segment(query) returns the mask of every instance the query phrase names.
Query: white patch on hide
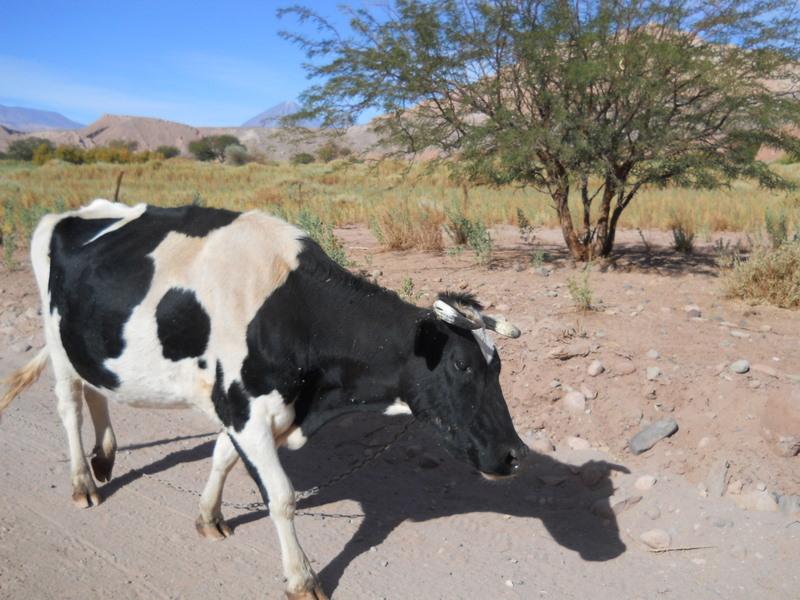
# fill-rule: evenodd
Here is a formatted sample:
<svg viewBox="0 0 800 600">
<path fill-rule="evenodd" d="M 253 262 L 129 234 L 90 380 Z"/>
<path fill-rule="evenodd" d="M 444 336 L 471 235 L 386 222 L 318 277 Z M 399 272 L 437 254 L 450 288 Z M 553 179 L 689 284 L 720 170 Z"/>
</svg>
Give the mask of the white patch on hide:
<svg viewBox="0 0 800 600">
<path fill-rule="evenodd" d="M 383 414 L 387 416 L 406 415 L 411 415 L 412 412 L 408 404 L 403 401 L 398 397 L 394 402 L 384 410 Z"/>
</svg>

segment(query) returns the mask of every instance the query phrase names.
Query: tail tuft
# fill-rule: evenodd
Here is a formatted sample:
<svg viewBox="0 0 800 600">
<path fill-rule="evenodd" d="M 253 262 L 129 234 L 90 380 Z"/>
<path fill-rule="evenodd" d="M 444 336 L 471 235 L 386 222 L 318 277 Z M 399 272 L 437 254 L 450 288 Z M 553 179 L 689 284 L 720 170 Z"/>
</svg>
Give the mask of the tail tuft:
<svg viewBox="0 0 800 600">
<path fill-rule="evenodd" d="M 37 380 L 46 366 L 49 353 L 46 345 L 31 361 L 5 379 L 2 383 L 8 386 L 8 389 L 0 400 L 0 413 L 2 413 L 20 393 L 26 389 Z"/>
</svg>

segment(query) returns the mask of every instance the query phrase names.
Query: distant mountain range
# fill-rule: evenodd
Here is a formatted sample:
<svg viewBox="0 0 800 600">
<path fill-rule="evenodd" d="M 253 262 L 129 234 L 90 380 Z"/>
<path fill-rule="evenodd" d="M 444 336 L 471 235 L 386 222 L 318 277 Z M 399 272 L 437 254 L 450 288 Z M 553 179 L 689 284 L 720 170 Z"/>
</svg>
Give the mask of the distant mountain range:
<svg viewBox="0 0 800 600">
<path fill-rule="evenodd" d="M 302 109 L 300 105 L 292 101 L 285 101 L 270 108 L 243 123 L 241 127 L 277 128 L 281 126 L 280 120 L 284 117 L 295 113 Z M 302 120 L 297 123 L 300 127 L 314 128 L 318 128 L 322 125 L 320 120 Z"/>
<path fill-rule="evenodd" d="M 0 105 L 0 126 L 19 132 L 28 132 L 55 129 L 78 129 L 84 127 L 84 125 L 71 120 L 59 113 L 28 108 Z"/>
</svg>

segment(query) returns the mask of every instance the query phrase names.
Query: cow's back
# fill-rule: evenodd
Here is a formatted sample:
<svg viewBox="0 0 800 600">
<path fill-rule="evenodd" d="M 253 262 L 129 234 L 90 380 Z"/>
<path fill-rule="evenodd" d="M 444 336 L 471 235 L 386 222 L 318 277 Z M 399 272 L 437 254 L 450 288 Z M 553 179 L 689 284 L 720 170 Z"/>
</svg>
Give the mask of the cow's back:
<svg viewBox="0 0 800 600">
<path fill-rule="evenodd" d="M 43 219 L 34 237 L 32 253 L 43 300 L 43 312 L 53 331 L 47 342 L 57 341 L 77 374 L 95 387 L 118 391 L 127 396 L 145 395 L 141 402 L 154 404 L 187 403 L 193 394 L 204 394 L 214 382 L 214 366 L 219 361 L 236 374 L 246 352 L 245 335 L 247 324 L 269 294 L 295 266 L 302 233 L 281 220 L 259 213 L 241 213 L 190 206 L 177 208 L 133 207 L 97 200 L 85 209 Z"/>
</svg>

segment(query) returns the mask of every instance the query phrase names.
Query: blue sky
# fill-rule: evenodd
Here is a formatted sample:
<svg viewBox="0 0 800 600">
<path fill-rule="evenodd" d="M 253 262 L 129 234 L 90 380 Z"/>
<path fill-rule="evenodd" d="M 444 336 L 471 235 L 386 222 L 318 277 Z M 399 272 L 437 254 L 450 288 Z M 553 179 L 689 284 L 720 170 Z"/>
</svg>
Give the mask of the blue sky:
<svg viewBox="0 0 800 600">
<path fill-rule="evenodd" d="M 304 56 L 300 50 L 277 36 L 280 29 L 297 29 L 296 21 L 288 17 L 278 20 L 275 15 L 277 8 L 293 4 L 297 0 L 232 2 L 135 0 L 131 2 L 4 0 L 0 24 L 0 103 L 57 111 L 74 120 L 87 124 L 105 113 L 152 116 L 200 126 L 211 125 L 235 126 L 280 101 L 295 99 L 308 84 L 301 66 Z M 336 2 L 304 2 L 341 25 L 347 22 L 336 10 Z"/>
</svg>

